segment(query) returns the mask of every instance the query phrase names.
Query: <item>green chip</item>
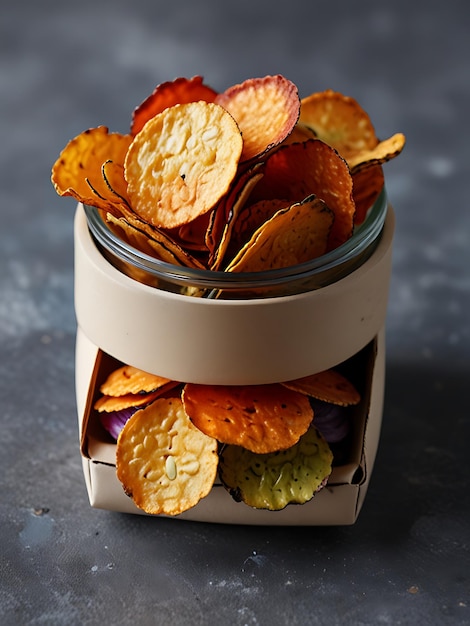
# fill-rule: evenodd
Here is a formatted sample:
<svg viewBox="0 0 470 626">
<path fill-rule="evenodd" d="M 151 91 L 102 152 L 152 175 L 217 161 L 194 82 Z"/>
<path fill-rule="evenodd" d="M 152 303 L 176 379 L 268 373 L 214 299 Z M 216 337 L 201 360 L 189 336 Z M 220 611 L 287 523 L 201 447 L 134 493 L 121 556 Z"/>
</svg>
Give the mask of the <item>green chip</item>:
<svg viewBox="0 0 470 626">
<path fill-rule="evenodd" d="M 305 504 L 323 487 L 332 471 L 333 455 L 328 444 L 315 427 L 311 426 L 294 446 L 278 452 L 263 454 L 257 454 L 238 446 L 228 445 L 222 450 L 219 460 L 219 475 L 222 483 L 236 501 L 242 501 L 253 508 L 273 510 L 281 510 L 289 504 Z"/>
</svg>

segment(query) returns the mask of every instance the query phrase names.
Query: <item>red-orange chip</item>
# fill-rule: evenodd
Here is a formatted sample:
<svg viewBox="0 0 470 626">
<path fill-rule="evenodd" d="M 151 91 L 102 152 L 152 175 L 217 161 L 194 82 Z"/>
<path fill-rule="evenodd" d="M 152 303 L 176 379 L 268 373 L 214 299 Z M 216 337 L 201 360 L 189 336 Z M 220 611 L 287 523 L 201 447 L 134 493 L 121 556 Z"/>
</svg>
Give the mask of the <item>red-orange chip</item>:
<svg viewBox="0 0 470 626">
<path fill-rule="evenodd" d="M 353 194 L 356 210 L 354 221 L 355 225 L 360 225 L 366 217 L 368 211 L 377 199 L 384 186 L 384 175 L 382 166 L 379 164 L 374 164 L 369 167 L 361 169 L 352 173 L 353 183 Z"/>
<path fill-rule="evenodd" d="M 215 102 L 221 105 L 231 113 L 237 122 L 242 132 L 244 143 L 241 161 L 245 161 L 261 155 L 282 142 L 291 132 L 295 126 L 299 117 L 300 109 L 300 101 L 297 88 L 292 82 L 280 75 L 253 78 L 231 87 L 216 97 Z"/>
<path fill-rule="evenodd" d="M 319 139 L 312 139 L 304 142 L 288 144 L 279 148 L 268 157 L 263 177 L 254 189 L 251 198 L 253 202 L 263 199 L 285 198 L 297 202 L 313 194 L 324 200 L 329 209 L 335 214 L 335 220 L 329 236 L 328 249 L 330 250 L 345 242 L 352 235 L 355 210 L 353 195 L 353 181 L 347 162 L 331 147 Z"/>
<path fill-rule="evenodd" d="M 307 430 L 313 418 L 313 411 L 306 396 L 278 384 L 235 386 L 188 384 L 184 387 L 182 399 L 185 410 L 193 424 L 204 433 L 222 443 L 235 444 L 257 453 L 266 453 L 288 448 L 295 444 Z"/>
<path fill-rule="evenodd" d="M 141 218 L 157 227 L 171 229 L 186 223 L 209 211 L 227 191 L 236 173 L 243 145 L 240 130 L 232 116 L 223 108 L 216 104 L 200 101 L 186 104 L 179 104 L 169 108 L 152 118 L 134 138 L 127 153 L 125 161 L 125 177 L 128 183 L 128 195 L 133 209 Z"/>
<path fill-rule="evenodd" d="M 212 88 L 203 83 L 203 78 L 200 76 L 195 76 L 191 78 L 180 77 L 172 81 L 169 81 L 159 84 L 149 96 L 134 110 L 132 119 L 131 130 L 132 135 L 138 134 L 147 121 L 165 109 L 172 106 L 202 100 L 208 102 L 213 102 L 217 94 Z"/>
</svg>

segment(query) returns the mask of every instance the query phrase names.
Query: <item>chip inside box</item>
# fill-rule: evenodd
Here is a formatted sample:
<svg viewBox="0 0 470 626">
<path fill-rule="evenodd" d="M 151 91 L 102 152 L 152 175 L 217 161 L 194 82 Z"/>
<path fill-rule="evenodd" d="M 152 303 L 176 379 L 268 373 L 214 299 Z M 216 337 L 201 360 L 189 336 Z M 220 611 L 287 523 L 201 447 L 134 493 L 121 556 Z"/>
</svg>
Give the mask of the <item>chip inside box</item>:
<svg viewBox="0 0 470 626">
<path fill-rule="evenodd" d="M 369 482 L 379 440 L 383 403 L 385 357 L 384 334 L 383 330 L 361 350 L 338 366 L 360 390 L 361 402 L 350 409 L 351 430 L 347 439 L 338 448 L 332 447 L 335 457 L 333 470 L 326 486 L 304 505 L 290 505 L 279 511 L 253 509 L 242 502 L 236 502 L 217 479 L 210 493 L 191 509 L 174 517 L 178 519 L 207 522 L 264 525 L 345 525 L 354 523 L 361 509 Z M 93 507 L 128 513 L 144 514 L 124 492 L 122 485 L 117 478 L 115 462 L 116 444 L 102 426 L 98 414 L 93 407 L 99 395 L 99 388 L 109 374 L 123 363 L 93 344 L 79 328 L 77 336 L 77 393 L 80 429 L 80 440 L 84 472 L 90 503 Z"/>
</svg>

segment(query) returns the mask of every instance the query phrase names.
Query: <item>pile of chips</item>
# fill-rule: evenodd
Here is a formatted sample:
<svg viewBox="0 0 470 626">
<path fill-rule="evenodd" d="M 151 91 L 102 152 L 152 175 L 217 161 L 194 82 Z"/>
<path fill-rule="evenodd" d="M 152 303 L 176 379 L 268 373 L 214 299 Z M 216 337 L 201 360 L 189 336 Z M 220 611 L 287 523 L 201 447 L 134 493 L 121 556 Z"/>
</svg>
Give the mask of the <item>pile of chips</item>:
<svg viewBox="0 0 470 626">
<path fill-rule="evenodd" d="M 406 142 L 403 134 L 398 133 L 383 141 L 379 140 L 368 115 L 353 98 L 328 90 L 300 99 L 297 87 L 285 77 L 277 75 L 249 79 L 220 93 L 204 83 L 202 77 L 180 78 L 160 84 L 134 111 L 129 134 L 110 133 L 105 125 L 86 130 L 68 143 L 52 167 L 52 182 L 58 194 L 97 208 L 110 229 L 127 243 L 142 252 L 167 263 L 192 268 L 233 272 L 254 272 L 291 266 L 311 260 L 341 245 L 352 235 L 354 227 L 362 222 L 384 184 L 382 164 L 398 155 Z"/>
<path fill-rule="evenodd" d="M 102 424 L 117 442 L 116 451 L 117 475 L 125 491 L 143 511 L 153 514 L 177 515 L 191 508 L 211 491 L 217 476 L 234 499 L 257 509 L 280 510 L 291 504 L 302 504 L 308 501 L 326 484 L 333 467 L 333 454 L 330 443 L 346 437 L 349 417 L 344 409 L 360 402 L 360 394 L 347 378 L 334 368 L 305 378 L 283 383 L 239 386 L 207 385 L 175 382 L 125 365 L 114 370 L 100 386 L 101 394 L 94 406 Z M 334 410 L 328 420 L 323 419 L 321 428 L 316 428 L 314 418 L 319 405 Z M 338 412 L 342 408 L 341 424 L 337 423 Z"/>
<path fill-rule="evenodd" d="M 104 126 L 88 129 L 69 142 L 53 165 L 51 180 L 58 194 L 96 208 L 109 228 L 125 242 L 143 253 L 169 264 L 211 271 L 256 272 L 287 267 L 310 261 L 340 246 L 349 239 L 379 195 L 384 185 L 382 165 L 402 152 L 406 138 L 400 133 L 379 141 L 367 112 L 352 98 L 327 89 L 301 99 L 296 86 L 285 77 L 280 75 L 249 79 L 218 93 L 197 76 L 162 83 L 133 111 L 129 134 L 112 133 Z M 95 408 L 108 432 L 117 440 L 117 476 L 138 507 L 149 513 L 175 515 L 189 509 L 210 492 L 217 475 L 234 498 L 256 508 L 279 510 L 291 503 L 306 503 L 325 484 L 332 470 L 333 456 L 326 434 L 334 441 L 345 431 L 342 415 L 329 408 L 357 404 L 361 397 L 350 383 L 336 369 L 286 383 L 238 387 L 184 384 L 148 374 L 126 365 L 114 372 L 103 385 Z M 316 412 L 323 415 L 324 436 L 314 425 Z"/>
</svg>

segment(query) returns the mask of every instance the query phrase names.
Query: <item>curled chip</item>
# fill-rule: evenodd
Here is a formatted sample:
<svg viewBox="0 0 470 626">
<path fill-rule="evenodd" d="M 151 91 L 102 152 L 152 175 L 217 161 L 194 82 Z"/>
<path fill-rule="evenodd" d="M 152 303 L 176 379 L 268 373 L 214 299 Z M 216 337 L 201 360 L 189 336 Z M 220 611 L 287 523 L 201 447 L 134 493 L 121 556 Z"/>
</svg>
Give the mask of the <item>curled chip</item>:
<svg viewBox="0 0 470 626">
<path fill-rule="evenodd" d="M 256 509 L 281 510 L 289 504 L 303 504 L 311 499 L 326 483 L 331 473 L 333 456 L 328 444 L 315 427 L 311 426 L 295 445 L 286 450 L 268 454 L 257 454 L 233 445 L 224 447 L 220 455 L 219 466 L 219 476 L 225 487 L 236 501 L 242 501 Z"/>
<path fill-rule="evenodd" d="M 279 384 L 237 386 L 185 384 L 182 397 L 185 410 L 190 419 L 198 429 L 222 443 L 234 444 L 259 453 L 271 452 L 287 448 L 297 442 L 301 435 L 305 433 L 313 419 L 313 411 L 308 400 L 304 395 L 288 389 Z"/>
<path fill-rule="evenodd" d="M 120 396 L 128 394 L 135 394 L 152 392 L 173 382 L 170 379 L 149 373 L 129 365 L 123 365 L 112 372 L 100 387 L 101 393 L 111 396 Z"/>
<path fill-rule="evenodd" d="M 71 196 L 79 202 L 109 211 L 113 203 L 119 203 L 119 199 L 111 193 L 103 177 L 102 170 L 103 163 L 110 160 L 119 165 L 124 163 L 125 157 L 132 140 L 132 136 L 115 133 L 109 133 L 107 127 L 101 126 L 96 128 L 89 129 L 72 139 L 61 152 L 52 169 L 51 180 L 56 191 L 61 196 Z"/>
<path fill-rule="evenodd" d="M 215 104 L 201 101 L 172 106 L 151 119 L 133 139 L 125 159 L 125 177 L 128 183 L 128 195 L 133 209 L 141 218 L 157 227 L 174 228 L 190 221 L 210 210 L 227 191 L 236 173 L 243 143 L 239 128 L 231 115 L 225 109 Z"/>
<path fill-rule="evenodd" d="M 374 127 L 369 116 L 353 98 L 331 90 L 314 93 L 301 100 L 300 122 L 312 128 L 320 139 L 334 148 L 349 162 L 350 157 L 363 150 L 374 148 L 378 142 Z"/>
<path fill-rule="evenodd" d="M 329 235 L 335 217 L 322 199 L 311 196 L 301 202 L 280 210 L 271 218 L 261 225 L 226 269 L 231 272 L 253 272 L 293 266 L 309 261 L 325 253 L 327 249 Z"/>
<path fill-rule="evenodd" d="M 197 268 L 203 267 L 199 262 L 168 235 L 161 230 L 151 226 L 130 212 L 126 212 L 125 217 L 117 218 L 112 214 L 107 214 L 106 221 L 110 224 L 114 231 L 118 231 L 123 239 L 131 245 L 144 253 L 157 258 L 165 262 L 176 265 Z"/>
<path fill-rule="evenodd" d="M 195 76 L 191 78 L 181 77 L 159 84 L 149 96 L 134 110 L 132 118 L 131 131 L 133 135 L 137 134 L 142 129 L 146 122 L 166 108 L 179 104 L 183 104 L 202 100 L 207 102 L 211 102 L 215 99 L 217 92 L 203 82 L 202 76 Z"/>
<path fill-rule="evenodd" d="M 405 136 L 401 133 L 397 133 L 387 139 L 379 142 L 374 148 L 361 150 L 349 158 L 348 161 L 352 173 L 371 166 L 385 163 L 399 155 L 405 144 Z"/>
<path fill-rule="evenodd" d="M 249 79 L 240 84 L 232 86 L 216 97 L 215 101 L 231 113 L 237 122 L 242 132 L 244 143 L 242 157 L 243 162 L 259 156 L 281 143 L 291 132 L 298 121 L 300 110 L 300 101 L 297 88 L 292 82 L 280 75 Z"/>
<path fill-rule="evenodd" d="M 116 459 L 117 475 L 127 495 L 131 497 L 136 505 L 147 513 L 156 514 L 177 515 L 196 505 L 198 501 L 209 493 L 216 477 L 218 462 L 217 441 L 201 432 L 190 423 L 179 398 L 160 398 L 144 409 L 135 413 L 126 423 L 117 440 Z"/>
<path fill-rule="evenodd" d="M 321 372 L 291 381 L 281 383 L 291 389 L 323 401 L 342 406 L 354 405 L 359 403 L 361 398 L 359 393 L 355 387 L 345 376 L 335 369 L 329 369 Z"/>
<path fill-rule="evenodd" d="M 311 139 L 304 142 L 285 145 L 273 152 L 267 159 L 263 177 L 253 190 L 252 202 L 265 199 L 285 198 L 297 202 L 313 194 L 324 200 L 329 209 L 333 211 L 335 218 L 329 237 L 328 251 L 345 242 L 352 235 L 355 210 L 353 195 L 353 180 L 347 163 L 335 150 L 321 140 Z"/>
<path fill-rule="evenodd" d="M 364 222 L 368 212 L 380 194 L 384 186 L 384 175 L 382 166 L 375 164 L 352 173 L 353 183 L 353 195 L 356 208 L 356 212 L 354 218 L 355 225 L 359 225 Z"/>
</svg>

